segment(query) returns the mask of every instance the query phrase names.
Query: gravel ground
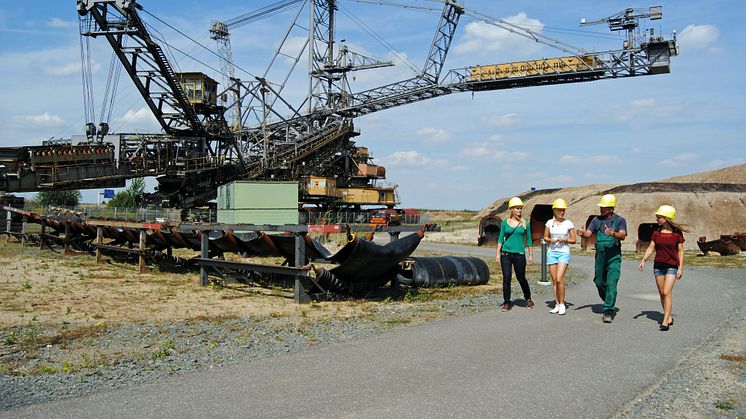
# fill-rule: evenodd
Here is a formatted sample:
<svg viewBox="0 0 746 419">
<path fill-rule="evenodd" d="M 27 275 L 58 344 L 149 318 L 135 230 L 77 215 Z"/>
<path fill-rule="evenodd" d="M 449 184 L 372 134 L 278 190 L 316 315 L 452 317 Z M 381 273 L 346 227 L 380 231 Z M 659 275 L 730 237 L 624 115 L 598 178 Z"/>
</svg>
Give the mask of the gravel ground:
<svg viewBox="0 0 746 419">
<path fill-rule="evenodd" d="M 737 304 L 726 320 L 710 335 L 681 359 L 659 382 L 637 398 L 629 403 L 617 417 L 622 418 L 672 418 L 728 417 L 737 418 L 746 417 L 746 308 Z M 726 277 L 736 301 L 741 301 L 744 295 L 743 284 L 744 270 L 718 270 L 718 276 Z"/>
<path fill-rule="evenodd" d="M 227 365 L 243 363 L 283 353 L 297 352 L 313 346 L 345 341 L 384 332 L 390 329 L 446 316 L 458 315 L 494 307 L 502 302 L 502 297 L 497 295 L 485 295 L 449 300 L 414 302 L 398 301 L 379 305 L 377 311 L 363 317 L 335 320 L 313 321 L 301 318 L 281 317 L 247 318 L 197 321 L 193 322 L 132 324 L 103 330 L 95 337 L 85 337 L 87 347 L 96 348 L 97 352 L 87 355 L 89 367 L 80 371 L 29 376 L 0 375 L 0 409 L 86 395 L 110 389 L 137 385 L 170 376 Z M 117 348 L 139 348 L 135 356 L 129 355 L 116 358 Z M 48 353 L 47 357 L 57 357 L 59 353 Z M 536 290 L 536 294 L 547 293 L 545 289 Z M 43 365 L 45 357 L 37 361 Z M 65 351 L 56 347 L 49 350 Z"/>
<path fill-rule="evenodd" d="M 278 354 L 301 351 L 313 346 L 340 342 L 385 332 L 390 329 L 442 317 L 459 315 L 495 307 L 503 301 L 499 294 L 421 302 L 398 301 L 378 306 L 377 311 L 361 317 L 315 322 L 301 318 L 274 317 L 209 320 L 191 322 L 131 324 L 104 330 L 94 337 L 87 337 L 90 348 L 99 348 L 102 354 L 116 352 L 116 348 L 129 347 L 139 348 L 136 356 L 129 355 L 116 358 L 98 359 L 94 353 L 89 361 L 91 367 L 79 371 L 31 376 L 0 375 L 0 409 L 73 397 L 155 381 L 165 377 L 221 366 L 244 363 Z M 746 386 L 745 382 L 746 350 L 746 311 L 739 306 L 720 327 L 688 354 L 657 384 L 631 402 L 620 412 L 619 417 L 740 417 L 746 415 Z M 743 270 L 723 270 L 721 276 L 727 276 L 736 296 L 744 294 L 738 283 Z M 541 296 L 550 293 L 549 287 L 534 286 L 534 293 Z M 722 359 L 721 355 L 735 356 L 735 360 Z"/>
</svg>

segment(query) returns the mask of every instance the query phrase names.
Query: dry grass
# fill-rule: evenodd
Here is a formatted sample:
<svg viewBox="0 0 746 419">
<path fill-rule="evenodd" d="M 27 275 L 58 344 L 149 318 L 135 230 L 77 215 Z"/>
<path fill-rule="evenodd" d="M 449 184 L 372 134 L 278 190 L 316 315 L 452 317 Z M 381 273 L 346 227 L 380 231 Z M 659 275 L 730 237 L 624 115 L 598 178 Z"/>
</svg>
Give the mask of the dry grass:
<svg viewBox="0 0 746 419">
<path fill-rule="evenodd" d="M 0 329 L 31 324 L 64 324 L 80 327 L 91 326 L 101 322 L 108 324 L 134 323 L 155 320 L 186 320 L 202 316 L 211 317 L 266 314 L 293 309 L 292 301 L 281 297 L 247 292 L 247 287 L 235 285 L 224 288 L 199 287 L 197 275 L 156 272 L 137 274 L 135 266 L 109 262 L 98 266 L 91 256 L 64 257 L 54 253 L 2 243 L 0 247 L 0 262 L 6 269 L 0 280 Z"/>
<path fill-rule="evenodd" d="M 253 316 L 303 316 L 308 319 L 345 318 L 352 316 L 364 316 L 374 312 L 378 301 L 344 299 L 339 301 L 314 303 L 310 311 L 307 306 L 299 306 L 286 296 L 292 292 L 288 289 L 268 288 L 238 284 L 229 284 L 224 287 L 200 287 L 197 273 L 184 274 L 153 271 L 143 274 L 137 273 L 136 266 L 109 261 L 99 265 L 92 256 L 75 256 L 65 257 L 57 253 L 21 246 L 15 243 L 6 244 L 3 239 L 0 243 L 0 263 L 6 267 L 0 281 L 0 331 L 13 327 L 25 327 L 31 325 L 58 327 L 63 326 L 69 331 L 48 336 L 52 345 L 71 338 L 74 333 L 86 334 L 95 333 L 97 325 L 113 325 L 151 321 L 193 321 Z M 422 292 L 438 298 L 458 298 L 462 296 L 495 292 L 500 290 L 494 277 L 488 285 L 480 287 L 458 287 Z M 235 255 L 227 255 L 230 259 L 280 265 L 282 258 L 243 259 Z M 194 257 L 194 252 L 179 250 L 174 253 L 182 257 Z"/>
</svg>

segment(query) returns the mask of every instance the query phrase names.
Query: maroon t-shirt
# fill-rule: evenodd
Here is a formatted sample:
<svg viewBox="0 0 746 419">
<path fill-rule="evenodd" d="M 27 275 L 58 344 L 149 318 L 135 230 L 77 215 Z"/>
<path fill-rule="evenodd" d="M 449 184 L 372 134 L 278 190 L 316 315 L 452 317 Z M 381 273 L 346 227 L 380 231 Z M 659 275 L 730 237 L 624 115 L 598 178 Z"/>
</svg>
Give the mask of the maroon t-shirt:
<svg viewBox="0 0 746 419">
<path fill-rule="evenodd" d="M 654 231 L 652 235 L 652 240 L 655 244 L 655 248 L 656 254 L 654 260 L 656 262 L 660 262 L 677 267 L 679 263 L 678 254 L 678 244 L 683 243 L 685 239 L 680 232 L 666 233 L 662 233 L 659 231 Z"/>
</svg>

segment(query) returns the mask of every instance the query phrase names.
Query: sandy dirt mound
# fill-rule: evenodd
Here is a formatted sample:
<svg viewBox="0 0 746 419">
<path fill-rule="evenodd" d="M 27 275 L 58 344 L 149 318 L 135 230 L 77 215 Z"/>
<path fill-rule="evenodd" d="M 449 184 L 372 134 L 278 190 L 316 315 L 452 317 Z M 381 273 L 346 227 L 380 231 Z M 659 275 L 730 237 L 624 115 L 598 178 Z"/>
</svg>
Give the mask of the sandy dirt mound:
<svg viewBox="0 0 746 419">
<path fill-rule="evenodd" d="M 618 202 L 617 213 L 625 217 L 628 223 L 628 237 L 624 244 L 624 250 L 634 250 L 638 238 L 637 229 L 641 223 L 655 223 L 654 213 L 659 206 L 665 204 L 674 206 L 678 213 L 677 221 L 689 226 L 690 232 L 686 234 L 685 249 L 697 249 L 696 240 L 701 236 L 707 236 L 708 240 L 717 238 L 722 234 L 731 234 L 738 231 L 746 231 L 746 184 L 743 183 L 746 178 L 746 164 L 713 171 L 678 177 L 656 182 L 651 182 L 629 185 L 605 185 L 601 184 L 559 189 L 533 191 L 520 194 L 525 204 L 524 216 L 528 218 L 536 204 L 551 204 L 555 198 L 563 198 L 569 203 L 567 218 L 574 222 L 576 226 L 584 224 L 588 216 L 599 213 L 597 203 L 600 196 L 606 193 L 615 193 Z M 509 196 L 498 200 L 479 213 L 479 218 L 492 212 L 504 219 L 508 214 L 507 203 Z"/>
<path fill-rule="evenodd" d="M 678 176 L 660 180 L 662 182 L 694 182 L 717 183 L 746 183 L 746 164 L 741 164 L 720 169 L 687 175 Z"/>
</svg>

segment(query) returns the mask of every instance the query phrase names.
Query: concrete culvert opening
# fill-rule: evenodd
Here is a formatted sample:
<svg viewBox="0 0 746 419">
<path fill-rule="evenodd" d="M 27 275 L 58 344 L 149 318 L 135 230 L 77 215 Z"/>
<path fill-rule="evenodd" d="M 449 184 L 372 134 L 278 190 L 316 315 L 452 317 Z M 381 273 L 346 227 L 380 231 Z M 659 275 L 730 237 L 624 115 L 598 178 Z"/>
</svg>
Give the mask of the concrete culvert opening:
<svg viewBox="0 0 746 419">
<path fill-rule="evenodd" d="M 652 233 L 658 229 L 658 223 L 641 223 L 638 227 L 637 234 L 638 238 L 636 242 L 636 252 L 643 252 L 649 245 L 652 239 Z"/>
<path fill-rule="evenodd" d="M 535 246 L 538 244 L 543 236 L 546 222 L 553 218 L 553 214 L 552 205 L 546 204 L 536 204 L 532 210 L 530 217 L 531 231 L 531 236 Z"/>
<path fill-rule="evenodd" d="M 493 215 L 488 215 L 480 219 L 478 244 L 479 246 L 484 245 L 497 244 L 499 238 L 501 222 L 502 222 L 500 217 Z"/>
<path fill-rule="evenodd" d="M 593 234 L 589 237 L 581 237 L 581 249 L 586 250 L 591 247 L 595 247 L 595 234 Z M 589 226 L 592 221 L 597 215 L 593 214 L 588 216 L 584 224 L 584 229 L 588 229 Z"/>
</svg>

